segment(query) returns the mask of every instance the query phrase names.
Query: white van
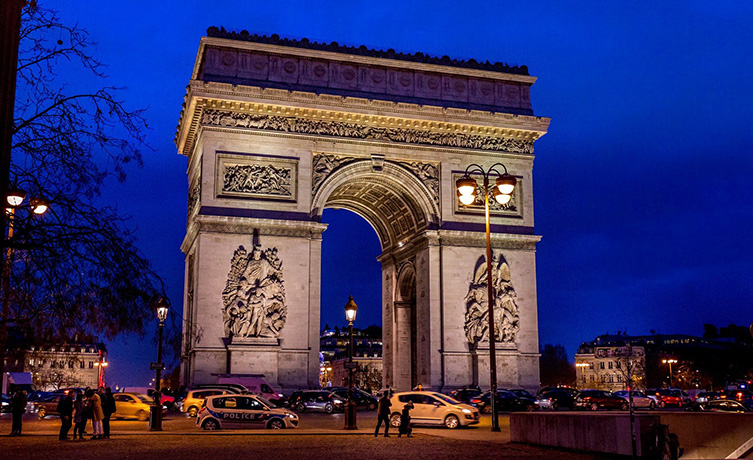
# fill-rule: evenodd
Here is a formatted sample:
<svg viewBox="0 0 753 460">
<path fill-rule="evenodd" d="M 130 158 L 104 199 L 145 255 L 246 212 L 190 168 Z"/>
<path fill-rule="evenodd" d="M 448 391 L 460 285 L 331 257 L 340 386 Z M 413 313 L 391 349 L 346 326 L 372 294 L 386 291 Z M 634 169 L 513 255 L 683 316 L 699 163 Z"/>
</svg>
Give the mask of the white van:
<svg viewBox="0 0 753 460">
<path fill-rule="evenodd" d="M 246 387 L 250 393 L 258 395 L 281 407 L 285 401 L 285 397 L 280 389 L 265 380 L 264 375 L 244 374 L 223 374 L 218 376 L 218 384 L 240 384 Z"/>
</svg>

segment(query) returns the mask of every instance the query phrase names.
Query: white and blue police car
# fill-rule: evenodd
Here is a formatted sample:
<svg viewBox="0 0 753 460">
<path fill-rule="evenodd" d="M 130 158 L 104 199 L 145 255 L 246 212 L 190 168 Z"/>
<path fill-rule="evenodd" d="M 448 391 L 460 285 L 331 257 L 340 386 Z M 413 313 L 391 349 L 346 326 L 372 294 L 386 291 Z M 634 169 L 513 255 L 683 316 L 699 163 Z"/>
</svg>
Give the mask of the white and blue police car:
<svg viewBox="0 0 753 460">
<path fill-rule="evenodd" d="M 207 397 L 197 416 L 196 424 L 206 430 L 231 429 L 249 429 L 258 428 L 275 429 L 294 428 L 298 426 L 299 420 L 297 414 L 289 410 L 275 407 L 270 402 L 259 396 L 251 395 L 225 394 Z"/>
</svg>

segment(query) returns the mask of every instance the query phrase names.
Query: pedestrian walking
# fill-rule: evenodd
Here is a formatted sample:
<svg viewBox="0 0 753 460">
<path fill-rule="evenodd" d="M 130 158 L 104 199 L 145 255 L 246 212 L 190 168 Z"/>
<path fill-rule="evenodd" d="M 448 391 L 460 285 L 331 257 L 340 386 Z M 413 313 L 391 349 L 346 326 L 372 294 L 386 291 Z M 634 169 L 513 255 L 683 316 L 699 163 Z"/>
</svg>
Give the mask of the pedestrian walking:
<svg viewBox="0 0 753 460">
<path fill-rule="evenodd" d="M 26 392 L 18 389 L 14 394 L 11 400 L 12 426 L 11 436 L 20 436 L 22 433 L 22 417 L 26 410 L 27 401 Z"/>
<path fill-rule="evenodd" d="M 391 404 L 388 391 L 384 391 L 378 403 L 378 421 L 375 430 L 375 437 L 379 436 L 378 435 L 381 424 L 383 421 L 385 425 L 384 432 L 384 437 L 389 437 L 390 413 Z"/>
<path fill-rule="evenodd" d="M 74 408 L 74 403 L 71 392 L 68 392 L 60 401 L 57 406 L 56 411 L 58 412 L 61 419 L 61 426 L 59 434 L 59 440 L 68 440 L 68 434 L 72 425 L 72 421 Z"/>
<path fill-rule="evenodd" d="M 76 398 L 74 402 L 74 418 L 73 420 L 75 424 L 74 427 L 73 439 L 76 440 L 78 435 L 78 439 L 83 440 L 84 431 L 87 418 L 86 417 L 86 413 L 87 409 L 83 394 L 79 392 L 76 394 Z"/>
<path fill-rule="evenodd" d="M 91 409 L 92 417 L 93 435 L 91 439 L 101 439 L 103 435 L 103 426 L 102 421 L 104 418 L 101 399 L 97 393 L 90 389 L 87 393 L 87 399 L 89 400 Z"/>
<path fill-rule="evenodd" d="M 102 397 L 102 408 L 104 416 L 103 421 L 103 437 L 110 439 L 110 419 L 112 414 L 116 412 L 116 404 L 110 387 L 106 387 L 104 391 L 104 395 Z"/>
<path fill-rule="evenodd" d="M 410 422 L 411 419 L 409 411 L 413 409 L 414 407 L 413 403 L 410 401 L 405 404 L 401 413 L 400 421 L 400 425 L 398 435 L 400 438 L 404 433 L 408 438 L 412 437 L 412 428 Z"/>
</svg>

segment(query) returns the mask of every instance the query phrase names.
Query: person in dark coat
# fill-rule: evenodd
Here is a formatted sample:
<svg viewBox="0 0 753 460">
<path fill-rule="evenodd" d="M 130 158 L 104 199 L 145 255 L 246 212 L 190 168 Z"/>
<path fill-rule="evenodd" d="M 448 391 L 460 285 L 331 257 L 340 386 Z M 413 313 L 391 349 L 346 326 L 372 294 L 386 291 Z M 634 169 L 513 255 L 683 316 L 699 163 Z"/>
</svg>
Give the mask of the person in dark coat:
<svg viewBox="0 0 753 460">
<path fill-rule="evenodd" d="M 59 414 L 61 419 L 61 426 L 59 434 L 59 440 L 68 440 L 68 433 L 72 425 L 72 421 L 74 408 L 74 404 L 71 392 L 68 392 L 60 401 L 57 406 L 56 410 Z"/>
<path fill-rule="evenodd" d="M 102 408 L 104 416 L 103 421 L 103 437 L 110 439 L 110 419 L 112 414 L 116 412 L 116 404 L 110 386 L 104 389 L 104 393 L 102 396 Z"/>
<path fill-rule="evenodd" d="M 375 437 L 379 436 L 378 435 L 381 424 L 384 422 L 385 426 L 384 433 L 384 437 L 390 437 L 389 434 L 390 419 L 389 421 L 391 404 L 388 393 L 389 392 L 385 391 L 382 396 L 379 400 L 378 407 L 378 421 L 375 430 Z"/>
<path fill-rule="evenodd" d="M 412 437 L 412 430 L 410 422 L 411 418 L 409 412 L 409 411 L 414 408 L 413 402 L 409 401 L 404 406 L 401 415 L 400 419 L 400 423 L 398 437 L 402 437 L 402 434 L 406 434 L 408 438 Z"/>
<path fill-rule="evenodd" d="M 76 396 L 76 399 L 74 403 L 74 410 L 75 408 L 74 417 L 74 434 L 73 439 L 76 440 L 77 438 L 83 440 L 83 436 L 85 431 L 86 418 L 85 414 L 86 410 L 86 406 L 83 394 L 79 392 Z"/>
<path fill-rule="evenodd" d="M 22 434 L 22 416 L 26 411 L 27 399 L 25 391 L 18 390 L 14 394 L 13 398 L 11 400 L 12 426 L 11 436 L 18 436 Z"/>
</svg>

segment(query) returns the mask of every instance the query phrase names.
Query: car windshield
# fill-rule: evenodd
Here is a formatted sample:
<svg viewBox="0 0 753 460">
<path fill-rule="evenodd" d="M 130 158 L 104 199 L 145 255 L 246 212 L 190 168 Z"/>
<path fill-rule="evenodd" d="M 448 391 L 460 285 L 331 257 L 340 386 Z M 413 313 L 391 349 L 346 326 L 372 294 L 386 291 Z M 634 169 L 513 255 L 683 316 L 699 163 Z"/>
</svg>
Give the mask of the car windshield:
<svg viewBox="0 0 753 460">
<path fill-rule="evenodd" d="M 271 402 L 266 399 L 262 397 L 257 396 L 256 399 L 257 400 L 263 404 L 265 406 L 270 409 L 274 407 L 274 406 Z"/>
<path fill-rule="evenodd" d="M 434 393 L 433 395 L 446 403 L 451 404 L 461 404 L 460 402 L 448 396 L 438 393 Z"/>
<path fill-rule="evenodd" d="M 146 395 L 138 394 L 140 395 L 135 395 L 136 398 L 142 402 L 146 403 L 147 404 L 151 404 L 153 400 L 149 397 Z"/>
</svg>

